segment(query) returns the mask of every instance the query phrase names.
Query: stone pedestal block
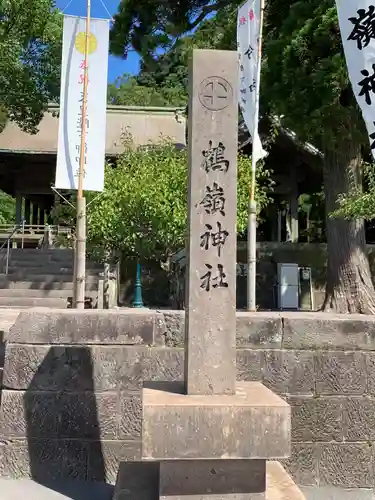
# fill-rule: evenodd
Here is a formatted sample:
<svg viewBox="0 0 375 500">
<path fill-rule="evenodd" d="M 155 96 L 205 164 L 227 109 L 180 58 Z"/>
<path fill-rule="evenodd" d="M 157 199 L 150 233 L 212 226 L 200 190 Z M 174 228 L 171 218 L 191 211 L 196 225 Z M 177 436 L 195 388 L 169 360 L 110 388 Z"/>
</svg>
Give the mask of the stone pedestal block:
<svg viewBox="0 0 375 500">
<path fill-rule="evenodd" d="M 263 468 L 264 461 L 216 460 L 214 461 L 198 461 L 141 462 L 121 462 L 118 473 L 113 500 L 157 500 L 162 498 L 188 500 L 206 499 L 221 500 L 305 500 L 304 496 L 292 479 L 279 462 L 271 461 L 266 463 L 266 472 L 264 481 Z M 203 489 L 198 493 L 198 486 L 206 487 L 205 480 L 211 485 L 211 492 L 205 495 Z M 224 481 L 227 485 L 226 492 L 232 488 L 232 493 L 219 493 L 219 487 L 225 488 Z M 174 494 L 176 481 L 180 481 L 179 490 Z M 249 488 L 253 493 L 244 493 L 245 488 Z M 264 492 L 257 492 L 261 485 Z M 191 490 L 188 495 L 188 486 Z M 247 472 L 247 477 L 242 474 Z"/>
<path fill-rule="evenodd" d="M 236 396 L 192 396 L 179 393 L 148 388 L 143 389 L 142 457 L 145 460 L 224 459 L 266 459 L 285 458 L 290 456 L 290 406 L 259 382 L 241 382 L 236 385 Z"/>
<path fill-rule="evenodd" d="M 266 478 L 266 460 L 201 460 L 197 461 L 185 460 L 160 462 L 159 495 L 160 500 L 261 500 L 265 500 Z"/>
</svg>

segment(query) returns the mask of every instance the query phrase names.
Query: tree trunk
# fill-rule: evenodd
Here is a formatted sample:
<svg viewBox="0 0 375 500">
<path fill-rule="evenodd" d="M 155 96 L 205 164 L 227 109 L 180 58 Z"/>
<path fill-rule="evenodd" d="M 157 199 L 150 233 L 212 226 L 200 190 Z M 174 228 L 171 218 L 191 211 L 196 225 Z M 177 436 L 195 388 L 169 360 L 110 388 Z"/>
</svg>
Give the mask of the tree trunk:
<svg viewBox="0 0 375 500">
<path fill-rule="evenodd" d="M 356 186 L 360 190 L 362 185 L 361 174 L 361 161 L 360 148 L 349 141 L 337 148 L 336 152 L 325 152 L 324 169 L 324 180 L 326 211 L 327 247 L 328 252 L 327 265 L 327 280 L 325 300 L 322 309 L 326 312 L 375 314 L 375 292 L 368 260 L 366 246 L 364 224 L 364 220 L 345 220 L 341 218 L 330 218 L 329 214 L 337 208 L 337 199 L 339 194 L 348 192 Z"/>
</svg>

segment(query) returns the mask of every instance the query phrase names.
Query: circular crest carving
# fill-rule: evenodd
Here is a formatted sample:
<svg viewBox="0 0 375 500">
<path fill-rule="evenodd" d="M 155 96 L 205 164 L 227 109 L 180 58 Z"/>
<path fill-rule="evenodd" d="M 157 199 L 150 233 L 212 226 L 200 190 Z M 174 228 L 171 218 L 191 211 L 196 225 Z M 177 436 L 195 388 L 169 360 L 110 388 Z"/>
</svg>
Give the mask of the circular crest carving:
<svg viewBox="0 0 375 500">
<path fill-rule="evenodd" d="M 233 90 L 231 85 L 226 79 L 216 76 L 210 76 L 202 81 L 199 88 L 199 99 L 202 105 L 207 109 L 214 111 L 219 111 L 225 109 L 231 102 L 233 95 Z"/>
</svg>

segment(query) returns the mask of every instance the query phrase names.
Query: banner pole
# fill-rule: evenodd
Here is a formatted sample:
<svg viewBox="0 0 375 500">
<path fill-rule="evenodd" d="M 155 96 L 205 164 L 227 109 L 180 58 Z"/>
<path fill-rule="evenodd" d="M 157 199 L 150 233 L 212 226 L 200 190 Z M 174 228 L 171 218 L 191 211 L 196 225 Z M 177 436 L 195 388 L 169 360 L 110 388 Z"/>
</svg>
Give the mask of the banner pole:
<svg viewBox="0 0 375 500">
<path fill-rule="evenodd" d="M 256 311 L 256 251 L 257 239 L 256 235 L 257 225 L 257 218 L 255 197 L 256 181 L 256 157 L 254 163 L 254 153 L 252 156 L 250 193 L 248 217 L 248 229 L 247 244 L 248 258 L 247 293 L 247 310 L 252 312 Z M 260 71 L 262 51 L 262 41 L 264 18 L 265 0 L 260 0 L 260 23 L 259 32 L 258 55 L 258 77 L 256 93 L 257 107 L 259 107 L 259 101 Z M 254 130 L 258 131 L 258 117 L 257 115 L 254 125 Z M 253 131 L 253 154 L 256 134 Z"/>
<path fill-rule="evenodd" d="M 76 239 L 75 250 L 74 283 L 74 307 L 78 309 L 84 309 L 85 305 L 86 258 L 86 201 L 83 195 L 83 182 L 85 174 L 86 142 L 86 129 L 88 78 L 88 65 L 90 34 L 91 8 L 91 0 L 87 0 L 87 10 L 85 36 L 84 69 L 83 99 L 82 108 L 81 138 L 80 149 L 80 156 L 78 182 L 77 201 Z"/>
</svg>

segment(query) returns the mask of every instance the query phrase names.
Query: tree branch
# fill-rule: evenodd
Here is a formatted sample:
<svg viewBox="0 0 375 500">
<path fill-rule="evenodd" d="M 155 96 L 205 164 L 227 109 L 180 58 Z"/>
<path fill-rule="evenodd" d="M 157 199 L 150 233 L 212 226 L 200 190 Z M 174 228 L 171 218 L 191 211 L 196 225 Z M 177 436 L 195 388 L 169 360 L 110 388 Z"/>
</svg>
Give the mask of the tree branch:
<svg viewBox="0 0 375 500">
<path fill-rule="evenodd" d="M 214 4 L 203 7 L 201 12 L 197 18 L 191 23 L 189 23 L 188 27 L 190 28 L 186 31 L 190 31 L 199 25 L 205 18 L 208 14 L 219 9 L 220 8 L 228 5 L 228 1 L 222 1 L 224 0 L 220 1 L 219 1 Z"/>
</svg>

